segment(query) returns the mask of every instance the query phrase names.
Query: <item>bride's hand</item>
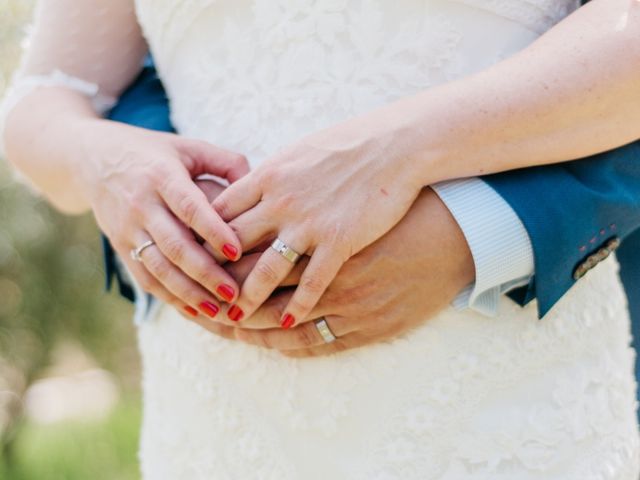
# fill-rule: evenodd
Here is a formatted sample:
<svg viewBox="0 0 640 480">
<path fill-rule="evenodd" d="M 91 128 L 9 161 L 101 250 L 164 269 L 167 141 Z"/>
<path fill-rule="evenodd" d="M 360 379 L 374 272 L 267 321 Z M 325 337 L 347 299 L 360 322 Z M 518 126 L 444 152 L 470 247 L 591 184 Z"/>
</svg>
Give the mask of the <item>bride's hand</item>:
<svg viewBox="0 0 640 480">
<path fill-rule="evenodd" d="M 205 142 L 187 139 L 171 134 L 154 132 L 106 121 L 93 121 L 79 129 L 85 161 L 80 174 L 99 225 L 144 290 L 195 317 L 200 312 L 212 317 L 221 309 L 217 299 L 232 302 L 239 287 L 218 263 L 215 258 L 235 260 L 241 256 L 241 245 L 236 235 L 211 207 L 204 193 L 194 183 L 193 178 L 203 174 L 212 174 L 234 182 L 248 172 L 248 164 L 243 156 L 220 149 Z M 138 262 L 130 258 L 130 251 L 150 240 L 156 243 L 143 251 Z M 198 242 L 193 231 L 206 241 L 211 254 Z"/>
<path fill-rule="evenodd" d="M 297 253 L 310 255 L 311 259 L 303 274 L 298 288 L 283 312 L 282 327 L 289 328 L 297 321 L 306 318 L 346 260 L 382 236 L 404 217 L 423 187 L 411 170 L 411 159 L 398 155 L 392 135 L 375 133 L 380 129 L 363 117 L 311 135 L 264 162 L 260 167 L 231 186 L 212 203 L 214 207 L 236 232 L 246 251 L 263 242 L 277 237 Z M 264 253 L 242 286 L 240 297 L 227 313 L 229 318 L 236 321 L 249 316 L 265 301 L 293 268 L 293 263 L 270 247 Z"/>
<path fill-rule="evenodd" d="M 290 299 L 292 288 L 297 285 L 307 259 L 302 259 L 276 292 L 250 317 L 235 325 L 196 319 L 198 323 L 208 330 L 226 338 L 281 351 L 284 355 L 300 357 L 324 355 L 367 345 L 390 341 L 410 330 L 421 326 L 450 304 L 459 292 L 474 281 L 475 266 L 469 246 L 457 222 L 448 209 L 431 188 L 425 188 L 407 214 L 391 231 L 346 262 L 308 318 L 300 320 L 297 326 L 288 330 L 280 328 L 281 311 Z M 225 265 L 227 269 L 241 285 L 259 257 L 259 253 L 244 252 L 242 260 Z M 329 329 L 338 338 L 328 344 L 315 324 L 323 316 Z"/>
</svg>

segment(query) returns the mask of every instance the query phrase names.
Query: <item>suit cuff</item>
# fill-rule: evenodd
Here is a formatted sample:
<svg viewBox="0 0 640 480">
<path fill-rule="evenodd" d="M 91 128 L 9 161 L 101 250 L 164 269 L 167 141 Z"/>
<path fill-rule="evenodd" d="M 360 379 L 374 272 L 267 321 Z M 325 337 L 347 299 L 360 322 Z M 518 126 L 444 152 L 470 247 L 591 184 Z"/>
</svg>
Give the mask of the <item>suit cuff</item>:
<svg viewBox="0 0 640 480">
<path fill-rule="evenodd" d="M 452 303 L 456 309 L 470 308 L 489 317 L 497 314 L 501 295 L 512 289 L 529 283 L 534 273 L 534 260 L 532 243 L 523 224 L 515 212 L 505 200 L 485 182 L 478 178 L 469 178 L 438 183 L 431 187 L 451 212 L 461 229 L 469 245 L 475 265 L 475 283 L 464 289 Z"/>
</svg>

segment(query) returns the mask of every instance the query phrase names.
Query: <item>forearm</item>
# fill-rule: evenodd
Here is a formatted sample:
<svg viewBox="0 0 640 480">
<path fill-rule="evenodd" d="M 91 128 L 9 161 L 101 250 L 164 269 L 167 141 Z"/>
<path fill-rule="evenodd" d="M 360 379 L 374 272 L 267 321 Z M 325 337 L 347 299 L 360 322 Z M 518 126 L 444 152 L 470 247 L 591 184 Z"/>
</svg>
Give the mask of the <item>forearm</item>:
<svg viewBox="0 0 640 480">
<path fill-rule="evenodd" d="M 88 98 L 71 90 L 64 88 L 43 88 L 34 91 L 20 101 L 11 111 L 7 118 L 4 135 L 7 159 L 37 187 L 57 208 L 68 213 L 80 213 L 89 209 L 89 202 L 80 179 L 84 164 L 88 159 L 81 154 L 84 136 L 80 131 L 80 126 L 87 123 L 100 121 Z"/>
<path fill-rule="evenodd" d="M 627 0 L 595 0 L 568 17 L 524 50 L 480 73 L 436 87 L 388 106 L 370 117 L 370 129 L 397 148 L 397 158 L 405 158 L 403 166 L 412 170 L 427 184 L 442 180 L 490 173 L 581 158 L 628 143 L 640 138 L 640 2 Z"/>
<path fill-rule="evenodd" d="M 141 62 L 148 49 L 137 21 L 133 0 L 113 0 L 106 2 L 95 0 L 42 0 L 37 3 L 27 49 L 17 73 L 0 108 L 0 123 L 5 123 L 5 129 L 0 125 L 0 133 L 5 142 L 7 157 L 57 206 L 64 210 L 76 212 L 85 210 L 89 205 L 73 179 L 78 179 L 78 166 L 84 164 L 83 146 L 89 143 L 79 131 L 80 124 L 101 122 L 97 116 L 106 110 L 141 70 Z"/>
</svg>

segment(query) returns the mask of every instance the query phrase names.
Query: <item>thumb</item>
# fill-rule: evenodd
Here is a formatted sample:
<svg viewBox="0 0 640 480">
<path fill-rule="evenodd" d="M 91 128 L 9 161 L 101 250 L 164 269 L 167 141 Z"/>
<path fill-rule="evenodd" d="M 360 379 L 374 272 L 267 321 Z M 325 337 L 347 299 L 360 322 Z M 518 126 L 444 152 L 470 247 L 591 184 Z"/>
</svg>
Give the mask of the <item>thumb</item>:
<svg viewBox="0 0 640 480">
<path fill-rule="evenodd" d="M 250 169 L 248 161 L 244 155 L 226 150 L 201 140 L 189 139 L 178 137 L 177 147 L 180 153 L 188 157 L 192 162 L 185 162 L 190 173 L 194 177 L 205 174 L 211 174 L 225 179 L 232 183 L 238 180 L 247 174 Z"/>
</svg>

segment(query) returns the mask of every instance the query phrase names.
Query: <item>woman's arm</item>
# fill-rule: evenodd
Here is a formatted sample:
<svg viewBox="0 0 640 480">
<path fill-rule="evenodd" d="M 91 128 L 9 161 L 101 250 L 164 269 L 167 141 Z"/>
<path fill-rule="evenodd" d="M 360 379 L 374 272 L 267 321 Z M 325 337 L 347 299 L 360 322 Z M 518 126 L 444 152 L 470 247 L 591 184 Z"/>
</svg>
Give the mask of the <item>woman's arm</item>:
<svg viewBox="0 0 640 480">
<path fill-rule="evenodd" d="M 3 133 L 7 159 L 34 183 L 54 205 L 70 213 L 86 211 L 90 206 L 85 187 L 80 179 L 79 164 L 84 164 L 83 160 L 78 158 L 78 146 L 84 139 L 76 129 L 80 121 L 99 121 L 99 108 L 108 108 L 139 72 L 147 47 L 137 22 L 133 5 L 130 0 L 113 0 L 106 2 L 63 0 L 43 0 L 37 4 L 34 28 L 22 63 L 6 102 L 6 127 Z"/>
<path fill-rule="evenodd" d="M 376 135 L 400 138 L 400 156 L 406 155 L 408 163 L 405 167 L 414 170 L 426 185 L 442 180 L 470 176 L 577 159 L 620 146 L 640 138 L 640 2 L 636 0 L 594 0 L 565 19 L 518 54 L 475 75 L 431 89 L 383 108 L 367 119 Z"/>
<path fill-rule="evenodd" d="M 220 176 L 232 182 L 249 172 L 245 157 L 203 142 L 179 137 L 168 133 L 154 132 L 101 119 L 99 113 L 113 102 L 141 69 L 147 47 L 137 22 L 133 0 L 42 0 L 39 4 L 35 29 L 22 68 L 5 103 L 6 127 L 0 134 L 5 139 L 7 158 L 23 173 L 60 209 L 72 213 L 92 209 L 100 227 L 143 289 L 194 316 L 201 312 L 211 317 L 220 310 L 219 299 L 228 301 L 236 297 L 237 284 L 195 238 L 194 230 L 208 243 L 216 258 L 235 260 L 241 255 L 241 246 L 236 235 L 215 212 L 193 179 L 204 173 Z M 155 244 L 145 250 L 140 263 L 130 258 L 129 252 L 150 240 Z"/>
<path fill-rule="evenodd" d="M 570 160 L 619 146 L 640 137 L 640 3 L 636 0 L 597 0 L 570 16 L 523 52 L 483 72 L 423 92 L 310 135 L 274 155 L 246 177 L 223 192 L 212 204 L 226 221 L 230 221 L 246 248 L 275 235 L 294 251 L 313 255 L 294 294 L 282 313 L 283 326 L 305 319 L 346 260 L 390 230 L 405 214 L 423 187 L 444 180 Z M 228 316 L 233 320 L 252 315 L 293 267 L 270 249 L 264 253 L 243 284 L 243 292 Z"/>
</svg>

